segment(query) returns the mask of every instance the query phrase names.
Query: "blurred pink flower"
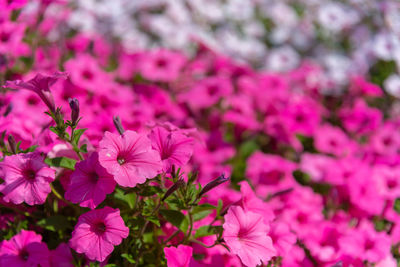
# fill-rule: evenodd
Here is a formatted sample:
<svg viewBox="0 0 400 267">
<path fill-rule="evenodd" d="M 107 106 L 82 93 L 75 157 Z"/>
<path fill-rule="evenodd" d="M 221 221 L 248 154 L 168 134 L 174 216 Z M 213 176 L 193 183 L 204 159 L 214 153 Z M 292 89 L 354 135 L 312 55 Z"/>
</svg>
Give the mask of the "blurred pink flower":
<svg viewBox="0 0 400 267">
<path fill-rule="evenodd" d="M 11 202 L 18 204 L 24 202 L 30 205 L 43 204 L 51 190 L 50 184 L 55 178 L 55 171 L 47 166 L 43 161 L 43 157 L 38 153 L 34 152 L 29 152 L 31 153 L 13 155 L 5 157 L 4 161 L 0 163 L 0 165 L 4 174 L 4 183 L 0 185 L 0 190 L 4 195 L 3 199 L 7 202 Z"/>
<path fill-rule="evenodd" d="M 75 171 L 71 175 L 71 181 L 65 193 L 65 198 L 73 203 L 79 203 L 81 207 L 86 207 L 93 209 L 101 203 L 106 197 L 106 195 L 112 193 L 114 190 L 116 183 L 112 175 L 107 172 L 100 164 L 98 160 L 98 153 L 94 152 L 86 160 L 79 162 L 75 165 Z"/>
<path fill-rule="evenodd" d="M 54 74 L 49 76 L 45 76 L 39 73 L 33 78 L 26 82 L 19 80 L 11 81 L 7 81 L 4 87 L 14 89 L 25 89 L 30 90 L 38 94 L 38 95 L 47 106 L 51 112 L 55 112 L 55 106 L 54 99 L 49 87 L 53 85 L 59 78 L 66 78 L 68 73 L 59 72 L 55 72 Z"/>
<path fill-rule="evenodd" d="M 177 247 L 172 247 L 174 246 L 164 248 L 164 252 L 167 260 L 167 266 L 170 267 L 189 267 L 191 259 L 192 259 L 192 254 L 193 248 L 189 246 L 185 245 L 180 245 Z"/>
<path fill-rule="evenodd" d="M 134 187 L 138 184 L 145 182 L 146 179 L 155 177 L 160 171 L 162 169 L 162 165 L 159 153 L 152 148 L 150 139 L 143 134 L 139 134 L 133 131 L 127 130 L 122 136 L 108 132 L 106 132 L 100 144 L 99 159 L 100 163 L 107 171 L 113 175 L 115 180 L 119 185 L 127 187 Z"/>
<path fill-rule="evenodd" d="M 382 120 L 383 116 L 379 110 L 375 108 L 371 108 L 361 99 L 357 99 L 353 106 L 351 108 L 347 107 L 342 108 L 339 112 L 339 116 L 343 124 L 345 129 L 350 132 L 360 134 L 370 133 L 370 132 L 375 130 L 380 124 Z"/>
<path fill-rule="evenodd" d="M 193 138 L 188 137 L 182 133 L 178 130 L 173 131 L 169 131 L 165 128 L 159 126 L 152 129 L 151 134 L 150 132 L 149 137 L 152 142 L 152 148 L 159 152 L 163 165 L 163 171 L 169 172 L 172 166 L 181 167 L 185 165 L 189 161 L 191 156 L 193 152 Z"/>
<path fill-rule="evenodd" d="M 169 82 L 173 81 L 178 78 L 181 69 L 186 62 L 186 58 L 180 53 L 167 50 L 163 49 L 152 51 L 145 53 L 140 57 L 141 65 L 140 71 L 144 78 L 153 81 Z"/>
<path fill-rule="evenodd" d="M 41 242 L 42 238 L 41 236 L 32 231 L 21 230 L 21 232 L 13 237 L 9 240 L 5 240 L 0 243 L 0 266 L 19 266 L 23 267 L 34 266 L 50 267 L 49 256 L 50 258 L 49 251 L 46 244 Z"/>
<path fill-rule="evenodd" d="M 74 263 L 74 259 L 71 253 L 71 251 L 69 247 L 66 243 L 62 243 L 58 245 L 58 247 L 54 250 L 50 251 L 50 265 L 52 266 L 67 267 L 72 267 L 74 266 L 73 261 Z"/>
<path fill-rule="evenodd" d="M 385 232 L 376 232 L 374 228 L 373 224 L 367 221 L 362 221 L 358 227 L 354 229 L 349 229 L 347 233 L 339 238 L 339 245 L 342 250 L 348 255 L 355 258 L 359 257 L 364 260 L 371 262 L 378 262 L 384 259 L 390 255 L 391 242 L 390 239 Z"/>
<path fill-rule="evenodd" d="M 79 253 L 84 253 L 90 260 L 94 260 L 102 262 L 106 259 L 107 256 L 111 254 L 115 246 L 120 244 L 124 238 L 128 236 L 129 232 L 129 228 L 125 226 L 124 222 L 120 214 L 119 209 L 113 209 L 107 206 L 102 209 L 93 210 L 83 214 L 79 218 L 74 230 L 72 233 L 72 237 L 69 242 L 70 247 Z"/>
<path fill-rule="evenodd" d="M 272 257 L 276 255 L 276 251 L 272 244 L 272 240 L 268 235 L 269 227 L 264 223 L 264 219 L 262 215 L 249 211 L 245 211 L 239 206 L 233 206 L 229 208 L 228 213 L 224 216 L 225 222 L 223 225 L 224 230 L 223 237 L 226 243 L 231 250 L 231 252 L 239 256 L 244 265 L 251 267 L 255 267 L 263 262 L 267 263 Z"/>
<path fill-rule="evenodd" d="M 273 212 L 270 206 L 259 198 L 255 194 L 250 186 L 247 181 L 243 181 L 239 183 L 240 185 L 240 190 L 242 195 L 241 204 L 241 205 L 245 211 L 250 211 L 262 215 L 266 224 L 270 223 L 274 218 L 275 217 Z"/>
<path fill-rule="evenodd" d="M 327 125 L 323 125 L 318 128 L 314 134 L 315 138 L 314 142 L 316 149 L 322 152 L 335 155 L 336 156 L 342 156 L 349 153 L 353 151 L 354 146 L 351 142 L 348 137 L 340 128 Z"/>
</svg>

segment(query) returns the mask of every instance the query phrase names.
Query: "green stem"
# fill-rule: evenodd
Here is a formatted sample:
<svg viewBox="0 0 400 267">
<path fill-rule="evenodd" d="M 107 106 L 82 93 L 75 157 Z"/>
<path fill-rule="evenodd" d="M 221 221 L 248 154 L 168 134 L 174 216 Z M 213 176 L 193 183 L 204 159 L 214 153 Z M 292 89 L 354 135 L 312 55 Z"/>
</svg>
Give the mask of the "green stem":
<svg viewBox="0 0 400 267">
<path fill-rule="evenodd" d="M 166 239 L 163 243 L 165 245 L 176 236 L 181 232 L 180 230 L 176 230 L 173 234 Z"/>
<path fill-rule="evenodd" d="M 185 238 L 185 241 L 188 241 L 191 236 L 193 229 L 193 217 L 191 213 L 192 211 L 192 210 L 191 208 L 188 212 L 189 224 L 189 230 Z"/>
<path fill-rule="evenodd" d="M 211 245 L 207 245 L 202 242 L 195 239 L 190 239 L 189 241 L 200 245 L 206 248 L 211 248 L 215 246 L 221 244 L 217 241 L 215 241 L 215 243 Z"/>
<path fill-rule="evenodd" d="M 54 187 L 52 184 L 50 184 L 51 190 L 54 195 L 61 200 L 65 202 L 67 201 L 62 197 L 62 196 Z"/>
</svg>

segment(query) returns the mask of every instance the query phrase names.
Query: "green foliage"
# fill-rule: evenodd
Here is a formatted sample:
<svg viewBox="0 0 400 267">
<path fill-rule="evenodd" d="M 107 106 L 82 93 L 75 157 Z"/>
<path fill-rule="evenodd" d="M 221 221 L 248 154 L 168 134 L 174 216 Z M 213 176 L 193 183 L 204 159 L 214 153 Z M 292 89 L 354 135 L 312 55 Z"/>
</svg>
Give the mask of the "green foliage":
<svg viewBox="0 0 400 267">
<path fill-rule="evenodd" d="M 57 216 L 53 216 L 42 219 L 37 222 L 37 225 L 45 229 L 52 231 L 63 231 L 72 227 L 71 223 L 69 222 L 67 217 L 60 215 L 55 215 Z"/>
<path fill-rule="evenodd" d="M 205 225 L 200 227 L 196 230 L 195 237 L 195 238 L 199 238 L 201 237 L 213 235 L 217 234 L 222 233 L 222 227 L 220 226 L 215 226 Z"/>
<path fill-rule="evenodd" d="M 76 160 L 65 157 L 57 157 L 53 158 L 47 158 L 45 159 L 45 163 L 49 165 L 49 166 L 67 168 L 65 169 L 75 170 L 75 168 Z"/>
<path fill-rule="evenodd" d="M 180 211 L 174 210 L 161 209 L 160 212 L 161 215 L 169 222 L 173 225 L 175 226 L 183 232 L 186 232 L 188 229 L 188 221 L 187 219 Z"/>
<path fill-rule="evenodd" d="M 123 202 L 131 209 L 133 209 L 135 205 L 136 199 L 136 194 L 134 193 L 126 193 L 120 188 L 116 188 L 115 192 L 114 193 L 114 197 L 119 200 Z"/>
<path fill-rule="evenodd" d="M 400 213 L 400 198 L 396 198 L 394 205 L 394 210 L 398 213 Z"/>
</svg>

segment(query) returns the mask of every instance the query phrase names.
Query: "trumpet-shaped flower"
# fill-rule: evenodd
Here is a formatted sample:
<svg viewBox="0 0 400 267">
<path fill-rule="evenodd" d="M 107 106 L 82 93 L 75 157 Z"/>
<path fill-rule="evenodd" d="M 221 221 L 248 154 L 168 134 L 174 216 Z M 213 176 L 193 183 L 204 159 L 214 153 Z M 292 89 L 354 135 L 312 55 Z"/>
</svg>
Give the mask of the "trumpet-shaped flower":
<svg viewBox="0 0 400 267">
<path fill-rule="evenodd" d="M 8 156 L 0 164 L 1 169 L 4 174 L 4 183 L 0 185 L 0 192 L 4 193 L 3 201 L 10 202 L 17 204 L 24 202 L 30 205 L 43 204 L 51 190 L 50 184 L 55 178 L 55 171 L 47 166 L 43 161 L 43 157 L 39 154 L 32 151 L 31 153 Z"/>
<path fill-rule="evenodd" d="M 262 262 L 268 262 L 272 257 L 276 255 L 276 251 L 272 243 L 272 239 L 268 236 L 269 226 L 264 223 L 264 219 L 262 215 L 250 211 L 246 211 L 239 206 L 234 206 L 228 209 L 228 213 L 224 216 L 226 222 L 223 224 L 224 232 L 223 237 L 226 243 L 233 253 L 239 256 L 244 265 L 251 267 L 254 267 L 258 265 Z"/>
<path fill-rule="evenodd" d="M 101 166 L 98 160 L 98 154 L 95 152 L 90 155 L 88 159 L 80 162 L 76 164 L 75 170 L 71 175 L 71 181 L 65 194 L 66 199 L 74 203 L 80 203 L 80 206 L 93 209 L 101 203 L 105 199 L 106 195 L 112 193 L 114 190 L 116 183 L 112 176 Z"/>
<path fill-rule="evenodd" d="M 113 209 L 109 207 L 90 211 L 80 216 L 73 232 L 72 237 L 69 242 L 71 248 L 72 248 L 79 253 L 83 253 L 91 260 L 103 262 L 109 254 L 111 254 L 115 245 L 119 245 L 123 239 L 127 237 L 129 233 L 129 228 L 125 226 L 124 222 L 120 214 L 119 209 Z"/>
<path fill-rule="evenodd" d="M 156 176 L 162 168 L 162 165 L 159 153 L 152 148 L 150 139 L 146 136 L 129 130 L 122 135 L 113 134 L 109 132 L 106 132 L 104 137 L 100 143 L 99 162 L 109 173 L 113 175 L 115 180 L 119 185 L 127 187 L 134 187 L 138 184 L 145 182 L 147 178 L 152 178 Z"/>
</svg>

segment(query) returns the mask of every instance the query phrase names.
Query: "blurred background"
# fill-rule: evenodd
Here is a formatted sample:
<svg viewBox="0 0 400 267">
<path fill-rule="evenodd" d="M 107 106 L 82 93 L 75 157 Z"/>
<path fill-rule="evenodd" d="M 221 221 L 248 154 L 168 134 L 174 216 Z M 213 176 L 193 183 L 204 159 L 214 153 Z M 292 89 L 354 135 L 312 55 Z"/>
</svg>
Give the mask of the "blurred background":
<svg viewBox="0 0 400 267">
<path fill-rule="evenodd" d="M 185 51 L 191 53 L 195 43 L 201 43 L 240 62 L 250 64 L 255 68 L 284 72 L 294 69 L 304 60 L 316 61 L 324 70 L 325 88 L 332 88 L 326 93 L 337 94 L 346 85 L 351 74 L 369 75 L 373 82 L 383 87 L 390 94 L 400 97 L 400 78 L 399 74 L 400 64 L 400 2 L 396 0 L 383 1 L 377 0 L 349 0 L 337 1 L 315 0 L 139 0 L 132 1 L 128 0 L 99 1 L 92 0 L 73 0 L 68 3 L 71 7 L 67 26 L 89 35 L 101 33 L 110 40 L 119 40 L 127 50 L 133 51 L 161 46 Z"/>
</svg>

